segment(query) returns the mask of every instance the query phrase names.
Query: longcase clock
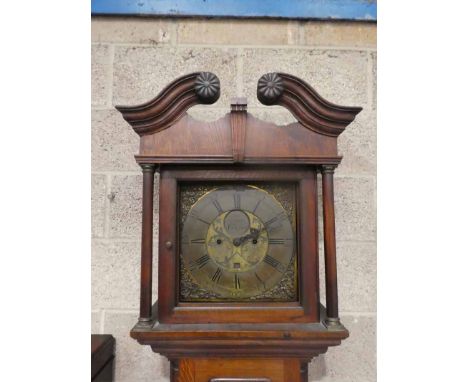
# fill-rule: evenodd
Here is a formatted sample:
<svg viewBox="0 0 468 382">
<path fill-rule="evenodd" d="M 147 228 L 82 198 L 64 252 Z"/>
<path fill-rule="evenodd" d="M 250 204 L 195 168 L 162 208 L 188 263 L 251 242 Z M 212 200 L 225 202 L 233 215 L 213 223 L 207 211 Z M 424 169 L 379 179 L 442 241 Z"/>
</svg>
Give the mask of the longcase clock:
<svg viewBox="0 0 468 382">
<path fill-rule="evenodd" d="M 333 174 L 341 159 L 337 152 L 337 137 L 362 109 L 358 107 L 338 106 L 327 101 L 301 79 L 286 73 L 267 73 L 258 80 L 257 97 L 262 104 L 284 106 L 298 121 L 283 127 L 260 120 L 247 113 L 246 98 L 233 99 L 230 112 L 214 122 L 201 122 L 189 116 L 186 110 L 197 104 L 213 104 L 220 96 L 220 84 L 216 75 L 206 72 L 197 72 L 175 79 L 152 101 L 136 106 L 116 106 L 140 138 L 140 150 L 136 158 L 143 171 L 143 199 L 140 316 L 130 335 L 139 342 L 166 356 L 171 363 L 171 382 L 306 382 L 308 361 L 350 335 L 339 319 L 336 262 Z M 152 291 L 154 174 L 159 171 L 159 213 L 158 300 L 153 303 Z M 323 218 L 326 289 L 326 308 L 320 303 L 318 261 L 319 252 L 318 219 Z M 318 178 L 322 183 L 323 216 L 318 215 Z"/>
</svg>

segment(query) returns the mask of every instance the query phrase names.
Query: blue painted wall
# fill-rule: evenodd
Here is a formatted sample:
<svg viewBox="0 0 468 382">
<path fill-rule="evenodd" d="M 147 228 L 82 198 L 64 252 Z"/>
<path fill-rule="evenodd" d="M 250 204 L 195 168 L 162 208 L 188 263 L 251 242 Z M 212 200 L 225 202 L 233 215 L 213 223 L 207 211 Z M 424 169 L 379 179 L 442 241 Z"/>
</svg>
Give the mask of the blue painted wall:
<svg viewBox="0 0 468 382">
<path fill-rule="evenodd" d="M 138 15 L 147 16 L 151 15 L 164 16 L 195 16 L 218 17 L 263 18 L 312 19 L 359 20 L 377 21 L 377 0 L 92 0 L 92 15 Z"/>
</svg>

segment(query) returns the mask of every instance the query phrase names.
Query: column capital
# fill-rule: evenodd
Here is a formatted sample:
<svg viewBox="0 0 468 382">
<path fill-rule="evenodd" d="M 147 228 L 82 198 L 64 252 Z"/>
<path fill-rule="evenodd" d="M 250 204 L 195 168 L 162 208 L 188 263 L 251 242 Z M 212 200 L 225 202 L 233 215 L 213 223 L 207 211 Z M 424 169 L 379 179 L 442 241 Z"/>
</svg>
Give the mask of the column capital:
<svg viewBox="0 0 468 382">
<path fill-rule="evenodd" d="M 156 165 L 155 164 L 151 164 L 145 163 L 144 164 L 140 164 L 140 168 L 141 167 L 143 172 L 150 172 L 154 173 L 156 169 Z"/>
<path fill-rule="evenodd" d="M 322 174 L 326 173 L 330 173 L 333 174 L 337 166 L 332 164 L 321 165 L 321 170 Z"/>
</svg>

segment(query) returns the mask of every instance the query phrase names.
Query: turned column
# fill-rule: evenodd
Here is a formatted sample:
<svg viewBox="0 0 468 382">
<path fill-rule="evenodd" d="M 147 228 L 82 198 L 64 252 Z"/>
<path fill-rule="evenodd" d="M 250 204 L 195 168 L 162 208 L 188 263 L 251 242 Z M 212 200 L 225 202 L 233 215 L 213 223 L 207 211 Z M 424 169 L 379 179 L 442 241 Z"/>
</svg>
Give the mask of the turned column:
<svg viewBox="0 0 468 382">
<path fill-rule="evenodd" d="M 154 183 L 154 175 L 156 166 L 153 164 L 141 164 L 143 175 L 143 189 L 142 231 L 141 254 L 141 273 L 140 296 L 140 311 L 139 322 L 148 322 L 152 320 L 152 272 L 153 250 L 153 205 Z"/>
<path fill-rule="evenodd" d="M 339 318 L 338 309 L 337 271 L 336 252 L 335 222 L 334 201 L 334 186 L 333 177 L 335 166 L 331 165 L 322 165 L 322 185 L 323 207 L 323 219 L 324 241 L 325 264 L 326 284 L 326 307 L 327 315 L 326 326 L 341 326 Z"/>
</svg>

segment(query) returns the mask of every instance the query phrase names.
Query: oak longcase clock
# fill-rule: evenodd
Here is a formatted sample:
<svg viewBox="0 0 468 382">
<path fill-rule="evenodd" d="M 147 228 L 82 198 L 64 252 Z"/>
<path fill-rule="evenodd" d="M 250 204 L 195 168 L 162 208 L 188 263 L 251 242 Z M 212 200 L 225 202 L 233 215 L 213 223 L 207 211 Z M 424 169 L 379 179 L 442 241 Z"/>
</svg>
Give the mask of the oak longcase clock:
<svg viewBox="0 0 468 382">
<path fill-rule="evenodd" d="M 215 103 L 220 96 L 220 84 L 216 75 L 206 72 L 197 72 L 176 79 L 155 98 L 143 105 L 117 108 L 140 137 L 140 151 L 136 158 L 143 171 L 143 200 L 140 317 L 130 334 L 139 342 L 166 356 L 171 363 L 171 382 L 292 382 L 307 381 L 307 361 L 347 338 L 348 332 L 340 322 L 338 312 L 333 183 L 333 171 L 342 159 L 337 152 L 337 138 L 362 108 L 337 106 L 325 100 L 303 80 L 285 73 L 267 73 L 258 80 L 257 97 L 263 104 L 284 106 L 298 121 L 283 127 L 260 120 L 247 113 L 246 98 L 233 99 L 230 113 L 214 122 L 201 122 L 185 113 L 193 105 Z M 153 239 L 153 200 L 155 171 L 159 173 L 158 301 L 152 299 Z M 318 220 L 323 219 L 325 259 L 326 304 L 322 306 L 319 296 L 319 243 Z M 318 215 L 319 183 L 321 182 L 323 216 Z"/>
</svg>

